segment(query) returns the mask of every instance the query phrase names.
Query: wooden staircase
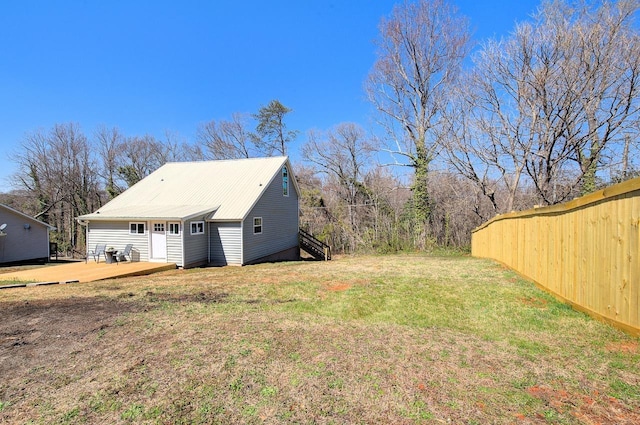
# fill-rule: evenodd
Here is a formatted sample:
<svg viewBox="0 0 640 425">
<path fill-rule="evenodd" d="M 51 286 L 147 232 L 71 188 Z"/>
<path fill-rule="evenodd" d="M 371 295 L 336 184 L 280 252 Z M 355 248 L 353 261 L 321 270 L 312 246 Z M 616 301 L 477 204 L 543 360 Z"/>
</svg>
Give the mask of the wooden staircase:
<svg viewBox="0 0 640 425">
<path fill-rule="evenodd" d="M 299 232 L 299 242 L 300 248 L 306 252 L 311 255 L 316 259 L 326 261 L 331 260 L 331 247 L 323 242 L 319 240 L 312 235 L 300 229 Z"/>
</svg>

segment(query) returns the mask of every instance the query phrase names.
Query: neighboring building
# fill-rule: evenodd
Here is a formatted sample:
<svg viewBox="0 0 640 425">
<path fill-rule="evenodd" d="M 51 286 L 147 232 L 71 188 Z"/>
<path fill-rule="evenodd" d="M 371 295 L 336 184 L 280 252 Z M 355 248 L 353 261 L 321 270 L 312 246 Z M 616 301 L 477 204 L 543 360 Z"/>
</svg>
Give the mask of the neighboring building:
<svg viewBox="0 0 640 425">
<path fill-rule="evenodd" d="M 127 244 L 133 244 L 134 258 L 139 261 L 169 262 L 185 268 L 208 264 L 215 265 L 243 265 L 267 261 L 299 259 L 298 235 L 299 191 L 287 156 L 233 160 L 167 163 L 93 213 L 78 217 L 79 223 L 86 225 L 87 245 L 90 249 L 101 243 L 120 250 Z"/>
<path fill-rule="evenodd" d="M 0 203 L 0 264 L 28 261 L 47 261 L 49 258 L 49 231 L 56 228 Z"/>
</svg>

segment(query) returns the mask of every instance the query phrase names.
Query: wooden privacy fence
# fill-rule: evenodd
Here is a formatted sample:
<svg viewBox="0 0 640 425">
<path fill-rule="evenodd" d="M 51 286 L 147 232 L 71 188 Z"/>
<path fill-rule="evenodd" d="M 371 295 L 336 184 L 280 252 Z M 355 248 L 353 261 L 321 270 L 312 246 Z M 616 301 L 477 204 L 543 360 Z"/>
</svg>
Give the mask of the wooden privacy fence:
<svg viewBox="0 0 640 425">
<path fill-rule="evenodd" d="M 636 336 L 640 336 L 640 177 L 563 204 L 500 215 L 472 231 L 472 256 L 494 259 L 499 261 L 535 282 L 539 286 L 571 304 L 575 308 L 614 325 Z"/>
</svg>

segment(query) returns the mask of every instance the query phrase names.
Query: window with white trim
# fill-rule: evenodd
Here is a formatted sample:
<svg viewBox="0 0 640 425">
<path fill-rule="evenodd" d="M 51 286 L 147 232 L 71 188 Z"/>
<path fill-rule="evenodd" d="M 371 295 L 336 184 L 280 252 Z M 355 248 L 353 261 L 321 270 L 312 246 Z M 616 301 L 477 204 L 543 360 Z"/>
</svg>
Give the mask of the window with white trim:
<svg viewBox="0 0 640 425">
<path fill-rule="evenodd" d="M 156 232 L 165 232 L 165 223 L 154 223 L 153 226 L 153 231 Z"/>
<path fill-rule="evenodd" d="M 172 235 L 179 235 L 180 233 L 180 224 L 179 222 L 171 223 L 170 221 L 169 226 L 169 234 Z"/>
<path fill-rule="evenodd" d="M 283 196 L 288 197 L 289 195 L 289 179 L 288 170 L 286 166 L 285 165 L 282 169 L 282 176 L 283 192 Z"/>
<path fill-rule="evenodd" d="M 144 234 L 145 232 L 145 223 L 143 222 L 130 222 L 129 225 L 129 234 Z"/>
<path fill-rule="evenodd" d="M 191 235 L 205 234 L 204 233 L 204 221 L 194 221 L 196 222 L 191 222 Z"/>
<path fill-rule="evenodd" d="M 256 234 L 261 234 L 262 232 L 263 224 L 262 217 L 254 217 L 253 220 L 253 233 Z"/>
</svg>

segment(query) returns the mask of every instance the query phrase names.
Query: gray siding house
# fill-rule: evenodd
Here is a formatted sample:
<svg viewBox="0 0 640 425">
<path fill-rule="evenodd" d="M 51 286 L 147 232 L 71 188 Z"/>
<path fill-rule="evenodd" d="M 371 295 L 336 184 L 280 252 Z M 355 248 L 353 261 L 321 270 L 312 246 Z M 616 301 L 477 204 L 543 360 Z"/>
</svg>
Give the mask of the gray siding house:
<svg viewBox="0 0 640 425">
<path fill-rule="evenodd" d="M 49 231 L 56 228 L 0 203 L 0 263 L 9 263 L 36 260 L 49 260 Z"/>
<path fill-rule="evenodd" d="M 78 217 L 78 221 L 86 226 L 87 246 L 90 250 L 97 244 L 105 244 L 116 249 L 123 249 L 126 244 L 133 244 L 133 258 L 138 261 L 169 262 L 185 268 L 203 265 L 243 265 L 274 260 L 293 260 L 299 258 L 298 232 L 299 190 L 287 157 L 272 157 L 232 160 L 168 163 L 163 166 L 93 213 Z"/>
</svg>

